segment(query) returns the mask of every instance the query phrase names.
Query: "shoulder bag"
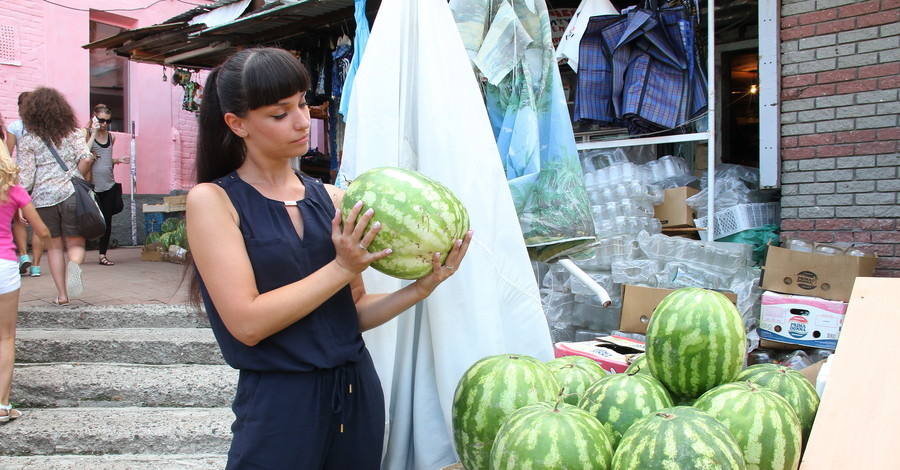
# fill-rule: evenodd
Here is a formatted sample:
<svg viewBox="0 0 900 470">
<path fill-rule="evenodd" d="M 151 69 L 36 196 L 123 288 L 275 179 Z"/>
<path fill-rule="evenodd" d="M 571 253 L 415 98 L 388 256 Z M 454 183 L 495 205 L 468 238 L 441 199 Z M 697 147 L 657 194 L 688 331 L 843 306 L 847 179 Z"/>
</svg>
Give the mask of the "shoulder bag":
<svg viewBox="0 0 900 470">
<path fill-rule="evenodd" d="M 80 234 L 88 240 L 94 240 L 103 236 L 105 232 L 106 228 L 104 217 L 97 202 L 93 189 L 93 184 L 78 176 L 74 176 L 70 179 L 75 189 L 76 207 L 76 223 L 79 229 Z M 68 168 L 60 157 L 55 147 L 48 141 L 44 138 L 44 142 L 65 173 L 68 172 Z"/>
</svg>

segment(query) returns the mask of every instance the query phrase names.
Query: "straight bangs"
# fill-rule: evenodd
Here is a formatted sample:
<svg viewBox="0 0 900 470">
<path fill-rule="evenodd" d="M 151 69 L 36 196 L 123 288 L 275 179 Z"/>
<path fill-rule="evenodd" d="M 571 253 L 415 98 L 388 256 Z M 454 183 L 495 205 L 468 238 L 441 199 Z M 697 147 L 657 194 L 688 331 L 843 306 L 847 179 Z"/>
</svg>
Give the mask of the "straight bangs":
<svg viewBox="0 0 900 470">
<path fill-rule="evenodd" d="M 258 50 L 247 59 L 242 79 L 244 89 L 246 93 L 247 109 L 251 110 L 276 103 L 285 98 L 290 97 L 298 93 L 304 93 L 310 88 L 310 78 L 305 68 L 298 59 L 288 52 L 280 49 L 267 49 Z"/>
</svg>

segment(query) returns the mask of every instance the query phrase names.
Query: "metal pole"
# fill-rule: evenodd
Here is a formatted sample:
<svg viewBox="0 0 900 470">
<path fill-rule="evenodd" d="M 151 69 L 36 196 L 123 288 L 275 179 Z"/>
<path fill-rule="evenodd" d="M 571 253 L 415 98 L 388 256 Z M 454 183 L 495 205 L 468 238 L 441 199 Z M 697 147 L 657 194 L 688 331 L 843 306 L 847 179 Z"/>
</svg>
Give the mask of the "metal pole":
<svg viewBox="0 0 900 470">
<path fill-rule="evenodd" d="M 708 131 L 709 135 L 707 161 L 708 182 L 707 209 L 708 214 L 707 225 L 707 241 L 715 241 L 715 181 L 716 159 L 716 135 L 715 116 L 716 91 L 715 48 L 715 0 L 707 0 L 707 45 L 708 109 Z"/>
<path fill-rule="evenodd" d="M 136 209 L 135 202 L 136 180 L 136 140 L 135 138 L 136 130 L 135 122 L 131 120 L 131 139 L 130 148 L 131 160 L 130 173 L 131 177 L 130 196 L 131 226 L 132 246 L 137 246 L 136 223 Z"/>
</svg>

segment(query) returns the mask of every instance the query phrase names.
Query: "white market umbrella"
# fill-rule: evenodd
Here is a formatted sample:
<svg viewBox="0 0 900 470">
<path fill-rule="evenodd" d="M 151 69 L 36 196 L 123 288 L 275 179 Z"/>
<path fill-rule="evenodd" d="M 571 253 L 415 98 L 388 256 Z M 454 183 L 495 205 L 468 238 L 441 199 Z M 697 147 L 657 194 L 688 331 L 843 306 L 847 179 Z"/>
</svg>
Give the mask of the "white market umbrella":
<svg viewBox="0 0 900 470">
<path fill-rule="evenodd" d="M 449 7 L 445 0 L 384 0 L 356 76 L 347 119 L 342 166 L 338 177 L 351 180 L 368 169 L 380 166 L 397 166 L 416 170 L 443 183 L 455 193 L 467 207 L 475 237 L 460 270 L 427 299 L 394 320 L 364 335 L 383 383 L 388 414 L 383 469 L 438 468 L 456 462 L 451 435 L 451 406 L 455 387 L 466 368 L 485 356 L 506 353 L 528 354 L 544 361 L 552 358 L 552 341 L 542 308 L 537 282 L 528 255 L 483 99 Z M 386 292 L 400 288 L 408 282 L 390 278 L 370 269 L 364 273 L 368 292 Z"/>
</svg>

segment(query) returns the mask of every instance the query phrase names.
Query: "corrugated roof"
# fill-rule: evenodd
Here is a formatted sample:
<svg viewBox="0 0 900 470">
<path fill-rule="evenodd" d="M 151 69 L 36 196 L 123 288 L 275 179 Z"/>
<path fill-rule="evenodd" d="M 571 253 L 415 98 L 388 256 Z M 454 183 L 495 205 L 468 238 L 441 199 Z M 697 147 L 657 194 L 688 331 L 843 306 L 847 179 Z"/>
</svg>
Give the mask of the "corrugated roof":
<svg viewBox="0 0 900 470">
<path fill-rule="evenodd" d="M 104 48 L 116 54 L 136 61 L 172 65 L 196 69 L 214 67 L 240 48 L 267 45 L 281 45 L 300 36 L 311 34 L 321 34 L 334 25 L 346 23 L 345 31 L 351 32 L 355 26 L 353 18 L 354 0 L 280 0 L 267 3 L 263 7 L 225 24 L 210 28 L 202 24 L 188 26 L 187 21 L 211 9 L 197 8 L 176 17 L 163 24 L 123 32 L 115 36 L 82 46 L 89 49 Z M 226 0 L 212 5 L 218 8 L 241 0 Z M 369 0 L 368 4 L 369 10 L 376 9 L 380 1 Z"/>
</svg>

